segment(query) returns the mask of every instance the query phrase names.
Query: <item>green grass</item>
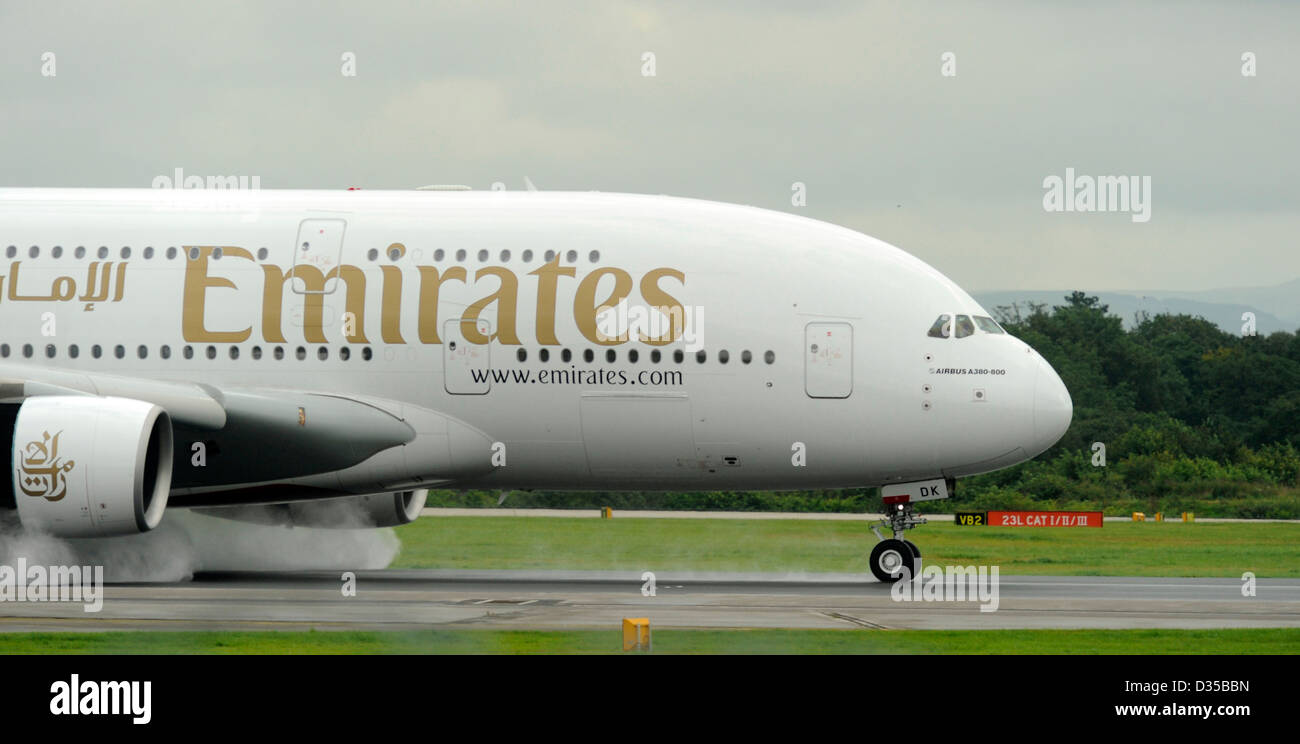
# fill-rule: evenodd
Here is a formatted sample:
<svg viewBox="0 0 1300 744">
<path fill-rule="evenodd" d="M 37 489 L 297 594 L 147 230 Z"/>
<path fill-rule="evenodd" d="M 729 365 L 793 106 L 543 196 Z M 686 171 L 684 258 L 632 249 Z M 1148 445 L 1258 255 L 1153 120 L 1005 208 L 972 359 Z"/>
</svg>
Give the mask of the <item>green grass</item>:
<svg viewBox="0 0 1300 744">
<path fill-rule="evenodd" d="M 987 631 L 841 630 L 663 630 L 652 633 L 655 654 L 751 654 L 755 653 L 810 654 L 1294 654 L 1300 652 L 1300 628 L 1278 629 L 1164 630 L 998 630 Z M 594 654 L 621 653 L 621 634 L 617 631 L 519 631 L 459 629 L 399 632 L 180 632 L 34 633 L 0 634 L 0 654 L 440 654 L 492 653 L 497 654 Z"/>
<path fill-rule="evenodd" d="M 867 557 L 875 541 L 865 522 L 792 520 L 621 519 L 519 517 L 470 517 L 424 518 L 396 530 L 404 546 L 394 568 L 433 568 L 594 570 L 868 572 Z M 948 523 L 933 523 L 908 532 L 909 539 L 918 544 L 928 565 L 998 565 L 1003 574 L 1236 577 L 1249 570 L 1261 577 L 1300 577 L 1300 524 L 1118 523 L 1099 528 L 1033 528 L 961 527 Z"/>
</svg>

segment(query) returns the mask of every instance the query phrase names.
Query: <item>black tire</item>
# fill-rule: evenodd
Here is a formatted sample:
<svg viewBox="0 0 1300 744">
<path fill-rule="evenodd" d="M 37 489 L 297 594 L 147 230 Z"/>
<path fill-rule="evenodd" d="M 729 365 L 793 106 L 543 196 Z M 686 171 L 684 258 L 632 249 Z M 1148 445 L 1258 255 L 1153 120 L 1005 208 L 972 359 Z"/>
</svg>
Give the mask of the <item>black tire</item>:
<svg viewBox="0 0 1300 744">
<path fill-rule="evenodd" d="M 914 560 L 911 567 L 911 572 L 913 577 L 920 576 L 922 569 L 922 561 L 921 552 L 918 546 L 910 541 L 904 540 L 903 542 L 910 548 L 914 556 Z"/>
<path fill-rule="evenodd" d="M 913 552 L 914 546 L 910 547 L 906 541 L 894 539 L 887 539 L 877 543 L 870 554 L 870 566 L 873 574 L 881 583 L 893 583 L 902 578 L 904 567 L 910 577 L 915 575 L 915 568 L 918 559 Z"/>
</svg>

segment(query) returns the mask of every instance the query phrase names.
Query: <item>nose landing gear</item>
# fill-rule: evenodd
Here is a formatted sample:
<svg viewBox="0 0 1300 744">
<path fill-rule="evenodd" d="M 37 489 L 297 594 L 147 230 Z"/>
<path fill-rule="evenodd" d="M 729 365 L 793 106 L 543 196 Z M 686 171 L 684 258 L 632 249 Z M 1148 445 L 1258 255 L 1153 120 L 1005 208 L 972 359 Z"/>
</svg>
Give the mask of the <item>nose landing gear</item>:
<svg viewBox="0 0 1300 744">
<path fill-rule="evenodd" d="M 870 554 L 870 565 L 873 575 L 882 583 L 894 583 L 906 576 L 911 579 L 919 576 L 921 569 L 921 554 L 919 548 L 909 541 L 903 539 L 903 532 L 928 521 L 915 515 L 914 502 L 948 499 L 955 490 L 955 479 L 934 478 L 929 480 L 885 485 L 880 489 L 886 512 L 884 518 L 879 525 L 872 525 L 871 529 L 879 541 Z M 888 527 L 894 536 L 887 540 L 880 532 L 880 527 Z"/>
<path fill-rule="evenodd" d="M 915 544 L 902 538 L 904 531 L 927 522 L 924 518 L 915 517 L 912 503 L 889 504 L 890 511 L 879 525 L 872 525 L 871 529 L 879 541 L 870 554 L 870 567 L 874 576 L 883 583 L 892 583 L 902 579 L 905 575 L 910 578 L 918 576 L 921 569 L 921 552 Z M 880 527 L 888 527 L 893 532 L 893 538 L 884 538 L 880 531 Z"/>
</svg>

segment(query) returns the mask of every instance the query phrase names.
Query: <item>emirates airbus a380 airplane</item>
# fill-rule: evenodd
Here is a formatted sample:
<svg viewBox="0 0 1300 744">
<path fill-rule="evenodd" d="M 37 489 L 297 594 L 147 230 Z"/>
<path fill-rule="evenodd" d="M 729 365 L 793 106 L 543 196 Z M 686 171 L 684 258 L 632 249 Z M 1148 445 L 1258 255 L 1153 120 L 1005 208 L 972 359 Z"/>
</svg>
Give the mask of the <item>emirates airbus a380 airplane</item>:
<svg viewBox="0 0 1300 744">
<path fill-rule="evenodd" d="M 1004 332 L 968 294 L 929 265 L 883 242 L 834 225 L 766 210 L 678 198 L 588 193 L 297 191 L 32 190 L 0 190 L 0 451 L 9 453 L 12 483 L 0 488 L 0 508 L 16 509 L 23 524 L 63 537 L 128 535 L 154 529 L 168 507 L 194 507 L 234 518 L 318 524 L 340 500 L 358 504 L 377 527 L 415 519 L 428 489 L 814 489 L 883 486 L 892 538 L 881 538 L 872 553 L 872 571 L 885 582 L 918 567 L 920 553 L 902 534 L 918 523 L 913 503 L 950 496 L 954 478 L 1011 466 L 1046 450 L 1071 422 L 1071 398 L 1055 372 L 1032 348 Z"/>
</svg>

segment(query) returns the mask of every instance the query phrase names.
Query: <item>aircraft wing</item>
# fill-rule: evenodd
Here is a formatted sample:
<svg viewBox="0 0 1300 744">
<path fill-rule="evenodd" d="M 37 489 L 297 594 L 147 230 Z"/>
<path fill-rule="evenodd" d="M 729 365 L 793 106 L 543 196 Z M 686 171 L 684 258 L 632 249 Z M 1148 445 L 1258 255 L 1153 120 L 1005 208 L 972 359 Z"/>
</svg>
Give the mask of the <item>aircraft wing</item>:
<svg viewBox="0 0 1300 744">
<path fill-rule="evenodd" d="M 382 485 L 422 478 L 450 479 L 485 467 L 490 440 L 479 431 L 438 412 L 376 398 L 291 389 L 221 388 L 199 383 L 158 380 L 0 363 L 0 404 L 16 404 L 41 396 L 85 396 L 89 398 L 124 398 L 151 403 L 166 411 L 172 421 L 177 457 L 171 486 L 176 493 L 211 493 L 307 478 L 323 494 L 351 491 L 350 482 L 329 477 L 311 478 L 346 471 L 353 478 Z"/>
<path fill-rule="evenodd" d="M 174 421 L 203 429 L 220 430 L 228 422 L 220 391 L 208 386 L 194 383 L 162 381 L 93 373 L 86 373 L 0 362 L 0 403 L 20 403 L 29 397 L 45 395 L 83 395 L 130 398 L 155 404 L 165 409 Z"/>
</svg>

